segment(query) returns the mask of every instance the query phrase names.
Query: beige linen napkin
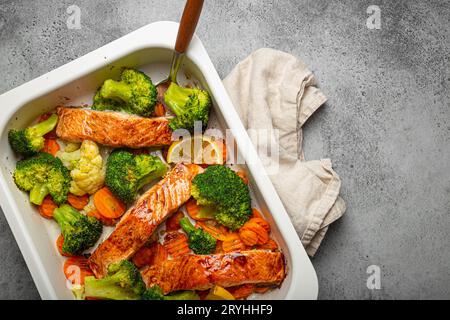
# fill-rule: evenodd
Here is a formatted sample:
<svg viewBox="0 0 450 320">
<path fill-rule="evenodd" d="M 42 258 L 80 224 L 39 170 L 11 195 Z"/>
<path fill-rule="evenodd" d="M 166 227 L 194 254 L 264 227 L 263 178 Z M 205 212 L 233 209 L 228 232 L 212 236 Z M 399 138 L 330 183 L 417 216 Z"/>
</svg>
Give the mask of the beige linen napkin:
<svg viewBox="0 0 450 320">
<path fill-rule="evenodd" d="M 302 132 L 301 128 L 308 118 L 326 101 L 326 96 L 315 86 L 315 78 L 304 63 L 291 55 L 280 51 L 264 48 L 256 51 L 236 66 L 223 82 L 246 129 L 271 129 L 278 130 L 278 135 L 274 135 L 279 144 L 278 171 L 272 173 L 274 167 L 270 167 L 269 175 L 282 201 L 307 252 L 311 257 L 315 254 L 328 229 L 330 224 L 342 216 L 346 208 L 345 203 L 339 196 L 341 182 L 339 177 L 333 169 L 330 160 L 304 161 L 302 146 Z M 260 153 L 260 144 L 265 142 L 250 136 L 267 170 L 276 158 Z"/>
</svg>

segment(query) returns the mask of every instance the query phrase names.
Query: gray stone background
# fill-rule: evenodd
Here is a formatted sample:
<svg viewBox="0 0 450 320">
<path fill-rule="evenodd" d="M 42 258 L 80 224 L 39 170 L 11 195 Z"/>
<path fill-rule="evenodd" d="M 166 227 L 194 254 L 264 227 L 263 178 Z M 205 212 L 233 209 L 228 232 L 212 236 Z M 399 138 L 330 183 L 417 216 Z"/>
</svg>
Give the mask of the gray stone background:
<svg viewBox="0 0 450 320">
<path fill-rule="evenodd" d="M 316 113 L 304 128 L 306 159 L 331 158 L 343 181 L 342 194 L 348 205 L 346 215 L 332 227 L 313 261 L 319 280 L 321 299 L 409 299 L 450 298 L 450 89 L 450 1 L 365 0 L 361 1 L 300 0 L 280 1 L 245 0 L 237 1 L 207 0 L 198 32 L 222 78 L 241 60 L 254 50 L 263 47 L 270 47 L 289 52 L 303 59 L 317 75 L 320 86 L 329 98 L 329 102 Z M 0 0 L 0 94 L 87 53 L 148 23 L 159 20 L 179 20 L 184 1 L 116 0 L 88 1 Z M 0 299 L 35 299 L 40 298 L 4 216 L 0 214 Z M 382 24 L 381 30 L 369 30 L 366 26 L 368 5 L 380 5 Z M 367 267 L 373 264 L 381 267 L 381 290 L 370 290 L 366 287 Z M 81 30 L 68 30 L 66 8 L 73 3 L 81 8 Z"/>
</svg>

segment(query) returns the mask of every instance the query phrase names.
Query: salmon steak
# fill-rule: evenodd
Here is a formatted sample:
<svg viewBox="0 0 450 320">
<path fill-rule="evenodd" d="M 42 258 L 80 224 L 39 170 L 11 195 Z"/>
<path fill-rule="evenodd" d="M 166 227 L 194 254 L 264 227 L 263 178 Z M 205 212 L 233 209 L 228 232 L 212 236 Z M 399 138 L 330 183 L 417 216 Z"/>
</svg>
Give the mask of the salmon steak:
<svg viewBox="0 0 450 320">
<path fill-rule="evenodd" d="M 84 140 L 90 140 L 106 146 L 115 147 L 121 147 L 138 148 L 170 145 L 172 132 L 169 126 L 169 120 L 163 117 L 153 118 L 146 118 L 119 112 L 99 111 L 77 108 L 58 107 L 57 112 L 59 119 L 56 129 L 56 133 L 59 138 L 66 141 L 75 142 L 81 142 Z"/>
<path fill-rule="evenodd" d="M 109 237 L 102 243 L 97 248 L 90 257 L 88 261 L 89 266 L 97 278 L 103 277 L 107 272 L 108 266 L 112 263 L 131 258 L 148 240 L 158 226 L 188 200 L 191 195 L 191 183 L 193 178 L 204 169 L 196 165 L 188 164 L 177 164 L 165 177 L 146 192 L 138 199 L 135 205 L 126 212 Z"/>
<path fill-rule="evenodd" d="M 224 287 L 228 287 L 245 284 L 280 285 L 285 277 L 285 267 L 283 254 L 280 252 L 272 252 L 260 250 L 245 251 L 210 255 L 202 255 L 188 254 L 172 260 L 166 260 L 162 262 L 151 266 L 142 271 L 142 276 L 148 288 L 154 285 L 160 286 L 165 294 L 175 291 L 182 290 L 206 290 L 216 285 Z"/>
</svg>

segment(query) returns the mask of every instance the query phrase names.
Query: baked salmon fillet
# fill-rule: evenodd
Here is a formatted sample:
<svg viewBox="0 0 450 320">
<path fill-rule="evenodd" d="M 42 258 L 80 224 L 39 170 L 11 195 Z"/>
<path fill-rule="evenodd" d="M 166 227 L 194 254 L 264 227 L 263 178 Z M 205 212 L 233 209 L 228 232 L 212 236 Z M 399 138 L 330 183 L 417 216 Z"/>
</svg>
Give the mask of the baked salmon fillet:
<svg viewBox="0 0 450 320">
<path fill-rule="evenodd" d="M 138 148 L 170 145 L 172 132 L 168 125 L 169 121 L 165 118 L 161 117 L 157 118 L 146 118 L 119 112 L 99 111 L 77 108 L 58 107 L 57 112 L 59 119 L 56 129 L 57 136 L 63 140 L 74 142 L 81 142 L 84 140 L 90 140 L 107 146 L 116 147 L 121 147 Z"/>
<path fill-rule="evenodd" d="M 198 255 L 190 254 L 179 257 L 173 260 L 168 260 L 151 266 L 142 271 L 142 276 L 147 286 L 159 285 L 165 294 L 175 291 L 182 290 L 207 290 L 215 285 L 227 287 L 250 283 L 251 284 L 280 285 L 285 277 L 285 273 L 284 258 L 282 252 L 272 252 L 260 250 L 252 250 L 239 252 L 209 255 Z"/>
<path fill-rule="evenodd" d="M 163 179 L 146 192 L 137 200 L 136 204 L 127 211 L 110 236 L 102 243 L 97 248 L 90 257 L 88 261 L 89 266 L 97 278 L 103 277 L 107 271 L 107 267 L 112 263 L 131 258 L 148 240 L 156 228 L 190 198 L 191 194 L 191 183 L 193 178 L 203 170 L 200 166 L 190 164 L 186 165 L 182 164 L 177 164 Z"/>
</svg>

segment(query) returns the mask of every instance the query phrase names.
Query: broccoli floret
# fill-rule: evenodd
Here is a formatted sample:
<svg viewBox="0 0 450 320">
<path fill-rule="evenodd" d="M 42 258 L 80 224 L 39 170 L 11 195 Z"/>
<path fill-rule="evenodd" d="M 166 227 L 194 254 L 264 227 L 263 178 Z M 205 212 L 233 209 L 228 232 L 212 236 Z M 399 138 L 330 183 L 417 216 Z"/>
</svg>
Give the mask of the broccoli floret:
<svg viewBox="0 0 450 320">
<path fill-rule="evenodd" d="M 8 139 L 11 146 L 14 151 L 25 156 L 30 156 L 35 154 L 39 152 L 44 146 L 44 142 L 45 140 L 43 136 L 54 129 L 58 121 L 58 117 L 55 113 L 48 118 L 48 119 L 26 129 L 18 130 L 13 129 L 9 131 L 8 135 Z"/>
<path fill-rule="evenodd" d="M 71 290 L 74 296 L 75 300 L 85 300 L 84 287 L 84 285 L 73 285 Z"/>
<path fill-rule="evenodd" d="M 193 250 L 197 254 L 210 254 L 215 250 L 216 246 L 216 239 L 202 229 L 194 227 L 187 217 L 183 217 L 179 223 L 183 230 L 187 233 L 189 240 L 189 248 Z"/>
<path fill-rule="evenodd" d="M 200 300 L 200 298 L 196 292 L 194 291 L 181 291 L 177 292 L 171 293 L 165 296 L 164 295 L 164 300 Z"/>
<path fill-rule="evenodd" d="M 198 300 L 200 299 L 198 295 L 198 294 L 193 291 L 183 291 L 175 292 L 165 296 L 162 290 L 158 285 L 155 285 L 150 288 L 147 289 L 142 296 L 142 300 Z"/>
<path fill-rule="evenodd" d="M 222 165 L 209 166 L 203 173 L 197 175 L 192 182 L 191 194 L 196 199 L 198 204 L 212 206 L 216 208 L 214 218 L 221 224 L 233 230 L 240 228 L 251 216 L 251 199 L 248 186 L 242 180 L 234 171 L 229 168 Z"/>
<path fill-rule="evenodd" d="M 165 103 L 177 117 L 171 119 L 169 125 L 172 130 L 176 130 L 182 128 L 193 131 L 194 127 L 194 122 L 201 121 L 203 129 L 208 125 L 209 113 L 211 105 L 211 98 L 208 92 L 197 88 L 185 88 L 177 85 L 176 83 L 172 82 L 166 92 L 164 96 Z"/>
<path fill-rule="evenodd" d="M 37 205 L 42 204 L 44 197 L 50 194 L 56 204 L 61 204 L 66 201 L 71 179 L 68 169 L 62 164 L 61 160 L 47 153 L 38 153 L 37 155 L 25 160 L 18 161 L 16 165 L 16 169 L 14 173 L 14 180 L 19 189 L 30 192 L 30 202 Z"/>
<path fill-rule="evenodd" d="M 142 72 L 132 69 L 126 69 L 121 72 L 120 81 L 116 81 L 109 79 L 105 81 L 94 97 L 92 109 L 97 110 L 111 110 L 122 111 L 146 117 L 150 116 L 153 112 L 157 99 L 157 91 L 150 78 Z"/>
<path fill-rule="evenodd" d="M 111 110 L 116 111 L 123 111 L 129 113 L 133 113 L 127 107 L 124 102 L 116 100 L 103 98 L 101 94 L 101 90 L 99 89 L 94 96 L 93 100 L 93 104 L 91 108 L 94 110 L 101 111 Z"/>
<path fill-rule="evenodd" d="M 118 197 L 123 201 L 130 204 L 136 197 L 137 193 L 143 186 L 164 175 L 167 171 L 168 167 L 159 157 L 146 154 L 134 155 L 130 152 L 122 149 L 119 149 L 112 152 L 108 158 L 106 168 L 105 185 Z"/>
<path fill-rule="evenodd" d="M 133 263 L 123 259 L 122 261 L 109 265 L 107 275 L 101 279 L 97 279 L 93 276 L 89 276 L 85 278 L 85 297 L 91 297 L 114 300 L 139 300 L 146 289 L 140 273 Z"/>
<path fill-rule="evenodd" d="M 141 300 L 164 300 L 164 294 L 162 290 L 158 285 L 155 285 L 151 287 L 147 289 L 146 289 L 141 298 L 143 299 Z"/>
<path fill-rule="evenodd" d="M 69 205 L 65 204 L 54 210 L 53 217 L 60 227 L 64 240 L 62 250 L 65 253 L 76 255 L 80 254 L 85 250 L 93 246 L 98 240 L 102 232 L 102 223 L 93 217 L 89 217 L 82 214 Z"/>
</svg>

